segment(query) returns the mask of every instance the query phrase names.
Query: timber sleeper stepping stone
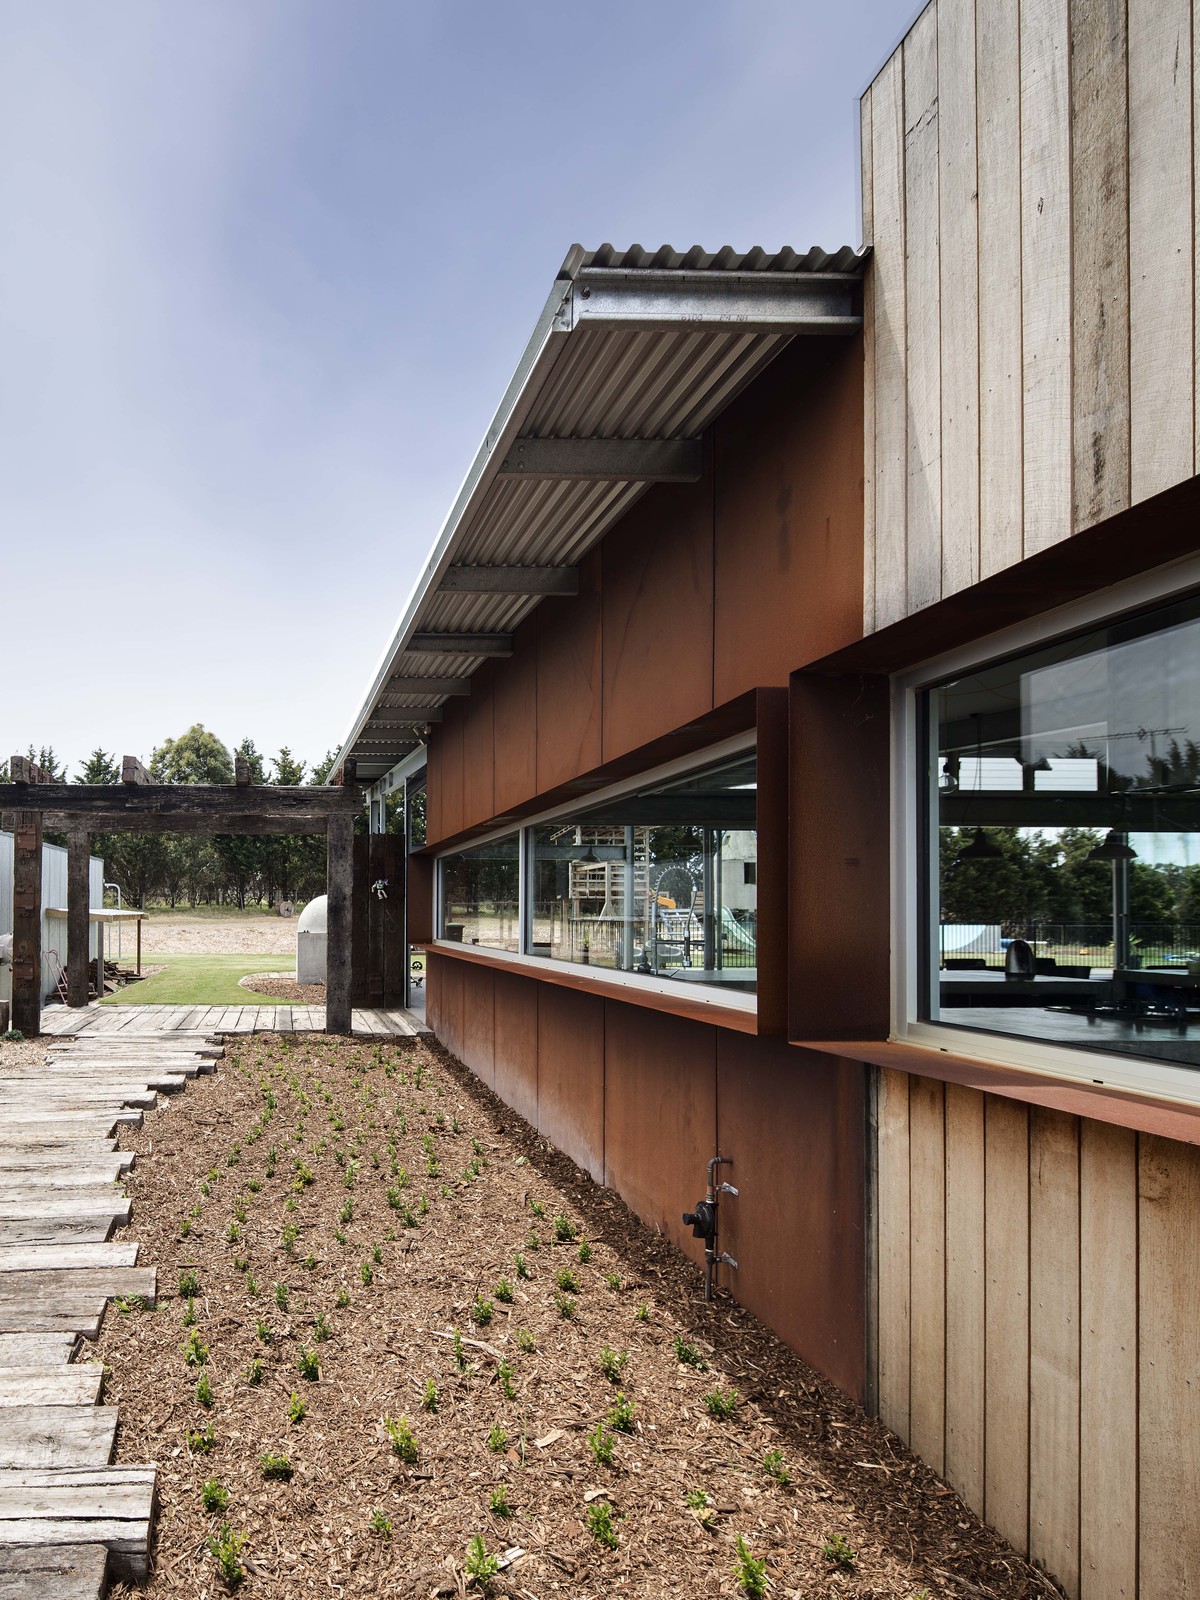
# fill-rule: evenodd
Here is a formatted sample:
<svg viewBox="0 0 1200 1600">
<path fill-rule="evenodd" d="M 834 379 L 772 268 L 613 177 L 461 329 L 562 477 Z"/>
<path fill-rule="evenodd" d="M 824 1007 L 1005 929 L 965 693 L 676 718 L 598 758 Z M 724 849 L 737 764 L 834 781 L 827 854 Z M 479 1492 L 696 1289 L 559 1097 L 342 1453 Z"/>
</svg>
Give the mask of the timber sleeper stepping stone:
<svg viewBox="0 0 1200 1600">
<path fill-rule="evenodd" d="M 0 1469 L 42 1469 L 64 1467 L 102 1467 L 109 1463 L 114 1445 L 119 1408 L 99 1406 L 22 1405 L 0 1407 Z M 0 1529 L 9 1505 L 0 1491 Z M 7 1542 L 28 1542 L 23 1536 Z"/>
<path fill-rule="evenodd" d="M 70 1220 L 90 1220 L 101 1216 L 109 1217 L 123 1225 L 129 1221 L 131 1206 L 129 1198 L 113 1190 L 109 1196 L 100 1191 L 80 1191 L 69 1195 L 48 1193 L 27 1187 L 22 1194 L 0 1196 L 0 1220 L 35 1220 L 47 1222 L 57 1219 Z"/>
<path fill-rule="evenodd" d="M 156 1299 L 157 1272 L 155 1267 L 99 1265 L 94 1267 L 0 1270 L 0 1314 L 7 1304 L 38 1297 L 48 1304 L 61 1300 L 125 1297 L 141 1297 L 153 1306 Z"/>
<path fill-rule="evenodd" d="M 38 1544 L 0 1546 L 0 1594 L 7 1600 L 99 1600 L 105 1592 L 109 1551 L 104 1544 Z"/>
<path fill-rule="evenodd" d="M 77 1215 L 51 1218 L 30 1218 L 0 1219 L 0 1245 L 35 1244 L 52 1245 L 68 1243 L 101 1243 L 109 1239 L 120 1218 L 111 1211 L 91 1212 L 81 1202 Z"/>
<path fill-rule="evenodd" d="M 97 1361 L 57 1366 L 40 1365 L 8 1367 L 0 1365 L 0 1408 L 22 1405 L 91 1407 L 99 1405 L 103 1380 L 103 1365 Z"/>
<path fill-rule="evenodd" d="M 0 1245 L 0 1273 L 23 1271 L 44 1271 L 53 1269 L 104 1268 L 130 1268 L 135 1267 L 140 1246 L 134 1241 L 85 1244 L 67 1243 L 54 1245 L 28 1246 Z"/>
<path fill-rule="evenodd" d="M 50 1366 L 69 1363 L 77 1342 L 72 1336 L 36 1334 L 0 1334 L 0 1367 L 17 1367 Z"/>
<path fill-rule="evenodd" d="M 50 1550 L 95 1544 L 106 1550 L 110 1568 L 116 1575 L 139 1582 L 147 1576 L 150 1535 L 154 1515 L 156 1469 L 152 1466 L 129 1467 L 103 1466 L 61 1470 L 0 1470 L 0 1548 L 39 1545 Z"/>
</svg>

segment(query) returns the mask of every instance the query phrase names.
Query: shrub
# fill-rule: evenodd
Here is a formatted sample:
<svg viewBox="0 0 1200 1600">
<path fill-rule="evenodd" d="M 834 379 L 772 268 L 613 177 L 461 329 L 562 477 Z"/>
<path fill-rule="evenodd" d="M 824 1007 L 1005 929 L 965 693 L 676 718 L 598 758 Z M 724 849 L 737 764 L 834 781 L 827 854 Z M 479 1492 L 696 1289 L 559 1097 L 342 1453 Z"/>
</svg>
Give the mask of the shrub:
<svg viewBox="0 0 1200 1600">
<path fill-rule="evenodd" d="M 193 1328 L 188 1338 L 181 1347 L 186 1363 L 190 1366 L 202 1366 L 207 1363 L 209 1355 L 209 1348 L 201 1341 L 197 1330 Z"/>
<path fill-rule="evenodd" d="M 557 1272 L 555 1280 L 557 1288 L 564 1293 L 578 1294 L 579 1290 L 578 1280 L 572 1270 L 563 1268 Z"/>
<path fill-rule="evenodd" d="M 252 1386 L 257 1386 L 261 1384 L 265 1372 L 264 1364 L 261 1358 L 256 1357 L 251 1360 L 247 1373 L 247 1382 Z"/>
<path fill-rule="evenodd" d="M 240 1561 L 240 1553 L 246 1541 L 246 1535 L 232 1531 L 228 1523 L 224 1523 L 219 1531 L 208 1538 L 208 1548 L 216 1563 L 222 1579 L 229 1589 L 238 1588 L 245 1575 L 245 1571 Z"/>
<path fill-rule="evenodd" d="M 259 1468 L 261 1476 L 267 1480 L 289 1481 L 295 1472 L 286 1454 L 265 1452 L 259 1456 Z"/>
<path fill-rule="evenodd" d="M 679 1364 L 689 1366 L 698 1371 L 708 1371 L 708 1365 L 696 1347 L 677 1335 L 673 1341 L 674 1353 Z"/>
<path fill-rule="evenodd" d="M 202 1484 L 202 1503 L 206 1512 L 213 1513 L 224 1511 L 227 1507 L 230 1499 L 229 1491 L 214 1477 L 210 1477 Z"/>
<path fill-rule="evenodd" d="M 477 1585 L 484 1594 L 491 1593 L 492 1582 L 498 1570 L 498 1559 L 488 1554 L 482 1536 L 476 1535 L 472 1539 L 468 1548 L 464 1571 L 469 1583 Z"/>
<path fill-rule="evenodd" d="M 202 1371 L 195 1386 L 195 1398 L 200 1405 L 210 1409 L 214 1402 L 214 1394 L 207 1373 Z"/>
<path fill-rule="evenodd" d="M 320 1374 L 319 1359 L 315 1351 L 300 1347 L 297 1356 L 297 1364 L 299 1372 L 304 1379 L 311 1382 L 318 1382 Z"/>
<path fill-rule="evenodd" d="M 856 1552 L 845 1537 L 841 1533 L 830 1536 L 822 1545 L 822 1553 L 829 1562 L 846 1570 L 853 1568 L 857 1559 Z"/>
<path fill-rule="evenodd" d="M 495 1286 L 493 1291 L 495 1300 L 504 1304 L 512 1304 L 514 1297 L 514 1291 L 511 1283 L 506 1277 L 502 1277 Z"/>
<path fill-rule="evenodd" d="M 619 1432 L 628 1433 L 634 1432 L 634 1403 L 628 1400 L 623 1392 L 619 1392 L 614 1406 L 608 1413 L 608 1423 L 610 1427 Z"/>
<path fill-rule="evenodd" d="M 286 1313 L 289 1308 L 289 1290 L 287 1285 L 283 1283 L 276 1283 L 274 1287 L 274 1297 L 277 1307 L 282 1311 Z"/>
<path fill-rule="evenodd" d="M 501 1486 L 492 1491 L 490 1498 L 489 1505 L 491 1512 L 498 1517 L 505 1519 L 513 1517 L 515 1513 L 514 1509 L 508 1500 L 505 1486 Z"/>
<path fill-rule="evenodd" d="M 556 1240 L 561 1243 L 571 1243 L 578 1234 L 578 1227 L 574 1224 L 563 1214 L 557 1214 L 554 1219 L 554 1232 Z"/>
<path fill-rule="evenodd" d="M 186 1440 L 189 1450 L 194 1453 L 207 1454 L 214 1448 L 216 1440 L 215 1431 L 210 1423 L 203 1430 L 189 1431 L 186 1436 Z"/>
<path fill-rule="evenodd" d="M 191 1299 L 200 1295 L 200 1287 L 198 1273 L 195 1267 L 188 1267 L 179 1274 L 179 1294 L 181 1298 Z"/>
<path fill-rule="evenodd" d="M 614 1514 L 610 1505 L 606 1501 L 600 1500 L 588 1506 L 585 1514 L 588 1527 L 597 1542 L 608 1549 L 616 1549 L 619 1543 L 614 1521 Z"/>
<path fill-rule="evenodd" d="M 530 1278 L 530 1273 L 524 1255 L 518 1252 L 515 1257 L 515 1265 L 517 1278 L 521 1280 Z"/>
<path fill-rule="evenodd" d="M 615 1292 L 620 1290 L 622 1286 L 622 1281 L 619 1274 L 612 1272 L 606 1272 L 604 1275 L 604 1282 L 609 1289 Z"/>
<path fill-rule="evenodd" d="M 391 1538 L 393 1523 L 381 1510 L 376 1509 L 372 1514 L 369 1524 L 370 1532 L 382 1538 Z"/>
<path fill-rule="evenodd" d="M 498 1453 L 503 1451 L 506 1447 L 508 1439 L 508 1434 L 506 1429 L 502 1424 L 498 1423 L 493 1425 L 488 1436 L 488 1446 L 491 1451 Z"/>
<path fill-rule="evenodd" d="M 332 1330 L 328 1323 L 324 1313 L 319 1313 L 315 1320 L 313 1330 L 314 1341 L 318 1343 L 328 1341 L 332 1335 Z"/>
<path fill-rule="evenodd" d="M 373 1266 L 369 1260 L 362 1263 L 360 1271 L 360 1275 L 363 1285 L 368 1287 L 372 1284 L 374 1276 Z"/>
<path fill-rule="evenodd" d="M 577 1259 L 581 1264 L 585 1264 L 590 1261 L 592 1252 L 590 1244 L 585 1240 L 579 1245 L 577 1253 Z"/>
<path fill-rule="evenodd" d="M 740 1397 L 736 1389 L 723 1390 L 718 1388 L 705 1394 L 704 1403 L 709 1414 L 719 1420 L 728 1420 L 736 1410 Z"/>
<path fill-rule="evenodd" d="M 515 1398 L 515 1389 L 513 1381 L 513 1370 L 511 1365 L 505 1358 L 499 1362 L 497 1369 L 497 1376 L 501 1391 L 505 1398 L 511 1400 Z"/>
<path fill-rule="evenodd" d="M 516 1335 L 516 1341 L 519 1349 L 527 1354 L 536 1351 L 536 1341 L 533 1335 L 526 1329 L 518 1329 Z"/>
<path fill-rule="evenodd" d="M 763 1470 L 766 1475 L 781 1485 L 786 1485 L 790 1483 L 790 1475 L 784 1461 L 782 1451 L 778 1449 L 773 1449 L 766 1452 L 762 1464 Z"/>
<path fill-rule="evenodd" d="M 599 1366 L 602 1373 L 613 1383 L 617 1383 L 628 1360 L 628 1352 L 619 1352 L 605 1345 L 599 1358 Z"/>
<path fill-rule="evenodd" d="M 576 1312 L 575 1302 L 568 1296 L 560 1293 L 555 1295 L 555 1304 L 561 1318 L 568 1320 L 574 1319 Z"/>
<path fill-rule="evenodd" d="M 429 1412 L 434 1413 L 438 1410 L 439 1394 L 436 1382 L 431 1378 L 426 1381 L 422 1404 L 424 1409 Z"/>
<path fill-rule="evenodd" d="M 587 1441 L 596 1462 L 601 1465 L 612 1465 L 614 1457 L 614 1436 L 603 1423 L 599 1423 L 587 1434 Z"/>
<path fill-rule="evenodd" d="M 295 1425 L 303 1421 L 306 1415 L 306 1406 L 297 1393 L 292 1392 L 287 1413 L 290 1422 Z"/>
<path fill-rule="evenodd" d="M 762 1600 L 767 1590 L 765 1558 L 755 1558 L 740 1533 L 736 1539 L 734 1576 L 739 1588 L 753 1600 Z"/>
<path fill-rule="evenodd" d="M 391 1441 L 393 1450 L 400 1460 L 408 1464 L 415 1464 L 419 1458 L 419 1448 L 417 1438 L 406 1416 L 402 1416 L 398 1419 L 384 1418 L 383 1425 Z"/>
<path fill-rule="evenodd" d="M 261 1318 L 256 1320 L 256 1333 L 259 1340 L 265 1345 L 270 1345 L 272 1338 L 272 1331 L 269 1325 Z"/>
<path fill-rule="evenodd" d="M 473 1321 L 480 1327 L 488 1325 L 491 1321 L 493 1316 L 493 1305 L 491 1301 L 484 1300 L 477 1295 L 470 1313 Z"/>
</svg>

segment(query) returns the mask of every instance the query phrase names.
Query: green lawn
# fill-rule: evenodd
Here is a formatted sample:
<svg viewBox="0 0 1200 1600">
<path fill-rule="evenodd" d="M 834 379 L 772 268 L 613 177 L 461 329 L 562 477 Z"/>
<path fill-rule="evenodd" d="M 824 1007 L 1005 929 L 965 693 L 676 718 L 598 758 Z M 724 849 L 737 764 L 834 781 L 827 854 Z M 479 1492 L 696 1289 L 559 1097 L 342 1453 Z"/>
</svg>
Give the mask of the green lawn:
<svg viewBox="0 0 1200 1600">
<path fill-rule="evenodd" d="M 152 958 L 153 964 L 164 963 L 164 970 L 119 990 L 105 999 L 104 1004 L 175 1004 L 184 1005 L 255 1004 L 254 993 L 238 986 L 239 978 L 252 973 L 295 970 L 295 955 L 241 954 L 187 954 Z M 262 997 L 262 1004 L 271 1004 L 270 998 Z"/>
</svg>

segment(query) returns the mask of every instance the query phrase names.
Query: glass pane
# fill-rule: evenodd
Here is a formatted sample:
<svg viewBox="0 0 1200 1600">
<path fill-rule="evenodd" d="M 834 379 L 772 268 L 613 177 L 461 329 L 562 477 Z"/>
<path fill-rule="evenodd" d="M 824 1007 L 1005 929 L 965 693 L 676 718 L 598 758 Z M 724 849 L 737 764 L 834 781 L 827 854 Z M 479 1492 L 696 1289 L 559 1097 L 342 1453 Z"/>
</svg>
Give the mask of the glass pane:
<svg viewBox="0 0 1200 1600">
<path fill-rule="evenodd" d="M 930 692 L 930 771 L 937 875 L 929 884 L 931 969 L 926 1015 L 949 1023 L 1111 1052 L 1200 1065 L 1200 603 L 1194 598 L 971 673 Z"/>
<path fill-rule="evenodd" d="M 625 796 L 573 818 L 531 828 L 530 955 L 601 968 L 722 986 L 731 991 L 754 992 L 756 985 L 757 889 L 755 760 L 753 755 Z"/>
<path fill-rule="evenodd" d="M 439 859 L 441 920 L 440 937 L 457 942 L 519 953 L 519 836 L 512 836 Z"/>
</svg>

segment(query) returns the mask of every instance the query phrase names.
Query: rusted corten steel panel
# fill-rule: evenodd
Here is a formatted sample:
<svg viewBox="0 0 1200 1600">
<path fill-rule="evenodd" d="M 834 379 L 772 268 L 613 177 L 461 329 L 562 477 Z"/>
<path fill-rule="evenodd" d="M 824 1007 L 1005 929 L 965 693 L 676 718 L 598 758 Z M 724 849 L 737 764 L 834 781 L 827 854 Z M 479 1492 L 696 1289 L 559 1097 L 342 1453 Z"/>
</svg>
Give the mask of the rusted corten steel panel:
<svg viewBox="0 0 1200 1600">
<path fill-rule="evenodd" d="M 821 676 L 796 673 L 790 686 L 789 1035 L 793 1040 L 886 1039 L 889 1028 L 890 963 L 889 862 L 889 684 L 882 676 Z"/>
<path fill-rule="evenodd" d="M 720 1153 L 734 1159 L 720 1174 L 739 1188 L 740 1196 L 721 1201 L 719 1245 L 740 1263 L 736 1272 L 721 1272 L 739 1301 L 782 1336 L 806 1360 L 856 1399 L 863 1399 L 865 1370 L 865 1070 L 861 1065 L 794 1048 L 781 1041 L 754 1040 L 719 1029 L 717 1043 Z"/>
<path fill-rule="evenodd" d="M 513 974 L 494 971 L 495 1067 L 494 1087 L 497 1094 L 532 1125 L 537 1127 L 538 1111 L 538 1036 L 537 1021 L 539 985 L 534 980 Z"/>
<path fill-rule="evenodd" d="M 469 827 L 486 822 L 494 813 L 494 730 L 492 684 L 492 662 L 485 662 L 472 676 L 470 697 L 462 701 L 463 735 L 463 827 Z"/>
<path fill-rule="evenodd" d="M 538 995 L 538 1126 L 541 1133 L 600 1182 L 604 1181 L 604 1110 L 605 1054 L 604 1002 L 598 997 L 541 984 Z"/>
<path fill-rule="evenodd" d="M 442 798 L 442 771 L 440 729 L 440 724 L 432 733 L 427 745 L 426 799 L 426 841 L 431 845 L 447 836 L 443 823 Z"/>
<path fill-rule="evenodd" d="M 407 896 L 406 907 L 408 940 L 410 944 L 423 944 L 433 939 L 433 903 L 434 861 L 429 857 L 410 855 L 407 862 Z"/>
<path fill-rule="evenodd" d="M 435 739 L 440 748 L 440 772 L 442 837 L 461 831 L 465 825 L 463 801 L 464 787 L 463 754 L 463 726 L 465 715 L 462 702 L 455 702 L 451 707 L 444 721 L 436 730 Z"/>
<path fill-rule="evenodd" d="M 714 427 L 715 553 L 714 701 L 718 704 L 755 685 L 785 684 L 792 669 L 859 638 L 862 631 L 863 515 L 862 405 L 863 379 L 861 338 L 842 341 L 796 340 Z"/>
<path fill-rule="evenodd" d="M 495 1087 L 495 1040 L 494 973 L 492 969 L 458 964 L 462 975 L 462 998 L 463 1008 L 461 1028 L 462 1049 L 459 1058 L 489 1087 Z"/>
<path fill-rule="evenodd" d="M 502 814 L 518 803 L 531 798 L 536 792 L 536 727 L 537 623 L 536 612 L 515 632 L 513 657 L 498 666 L 493 679 L 493 705 L 495 752 L 494 801 L 496 814 Z"/>
<path fill-rule="evenodd" d="M 782 688 L 757 690 L 757 771 L 756 820 L 758 861 L 768 864 L 768 870 L 759 873 L 757 887 L 757 1030 L 760 1035 L 787 1035 L 788 986 L 788 692 Z"/>
<path fill-rule="evenodd" d="M 537 750 L 536 783 L 539 794 L 599 765 L 602 759 L 601 736 L 601 557 L 598 548 L 580 564 L 579 592 L 576 598 L 544 600 L 536 613 L 538 645 L 537 690 Z"/>
<path fill-rule="evenodd" d="M 427 1020 L 440 1042 L 453 1054 L 461 1059 L 463 1039 L 464 964 L 441 958 L 430 952 L 427 962 Z"/>
<path fill-rule="evenodd" d="M 704 476 L 695 486 L 659 486 L 649 491 L 603 542 L 603 748 L 605 760 L 699 717 L 713 707 L 713 606 L 712 473 L 711 450 L 706 439 Z"/>
<path fill-rule="evenodd" d="M 707 1162 L 716 1152 L 716 1028 L 606 1000 L 605 1009 L 605 1179 L 645 1222 L 660 1229 L 696 1261 L 703 1261 L 703 1248 L 681 1221 L 682 1212 L 703 1196 Z"/>
</svg>

